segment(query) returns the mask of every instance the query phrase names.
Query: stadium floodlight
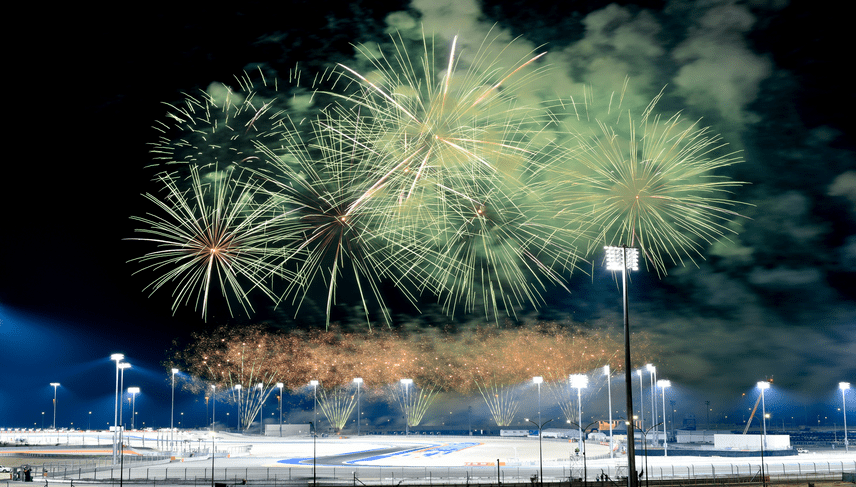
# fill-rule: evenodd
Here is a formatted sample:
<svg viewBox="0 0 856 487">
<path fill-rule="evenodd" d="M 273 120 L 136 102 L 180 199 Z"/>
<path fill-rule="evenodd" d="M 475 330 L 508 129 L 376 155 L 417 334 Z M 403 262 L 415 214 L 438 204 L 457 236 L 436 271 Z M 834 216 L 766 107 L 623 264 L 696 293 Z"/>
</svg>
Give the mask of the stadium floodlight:
<svg viewBox="0 0 856 487">
<path fill-rule="evenodd" d="M 56 418 L 57 396 L 57 389 L 60 385 L 61 384 L 57 382 L 53 382 L 49 384 L 54 387 L 54 397 L 53 404 L 54 408 L 53 421 L 53 429 L 56 430 Z"/>
<path fill-rule="evenodd" d="M 363 382 L 362 378 L 358 377 L 353 379 L 353 381 L 357 386 L 357 410 L 358 408 L 357 415 L 357 436 L 360 436 L 361 411 L 360 396 L 360 389 Z"/>
<path fill-rule="evenodd" d="M 627 270 L 638 271 L 638 249 L 623 246 L 619 247 L 608 245 L 605 249 L 606 257 L 606 266 L 608 270 L 621 271 L 622 275 L 623 308 L 624 322 L 625 348 L 625 358 L 624 362 L 626 385 L 626 398 L 627 418 L 632 417 L 633 408 L 632 391 L 632 365 L 630 349 L 629 308 L 627 286 Z M 628 487 L 637 487 L 638 483 L 635 466 L 635 449 L 634 426 L 632 420 L 627 432 Z"/>
<path fill-rule="evenodd" d="M 763 445 L 765 449 L 767 448 L 766 439 L 766 417 L 765 406 L 764 391 L 770 388 L 770 383 L 766 381 L 759 381 L 756 385 L 760 390 L 762 406 L 762 419 Z"/>
<path fill-rule="evenodd" d="M 664 421 L 662 422 L 663 424 L 664 438 L 663 442 L 664 450 L 664 456 L 667 456 L 667 436 L 666 419 L 665 396 L 665 389 L 671 386 L 670 380 L 658 380 L 657 385 L 661 390 L 662 394 L 663 410 Z"/>
<path fill-rule="evenodd" d="M 409 413 L 411 408 L 410 409 L 409 394 L 409 387 L 413 382 L 414 380 L 407 378 L 400 379 L 400 383 L 405 386 L 405 402 L 404 400 L 405 408 L 405 414 L 406 424 L 405 435 L 408 436 L 409 434 L 409 421 L 410 417 Z"/>
<path fill-rule="evenodd" d="M 842 394 L 842 412 L 844 419 L 844 439 L 845 449 L 848 454 L 849 452 L 849 446 L 847 433 L 846 410 L 846 404 L 845 395 L 846 391 L 850 389 L 850 382 L 839 382 L 839 388 Z"/>
<path fill-rule="evenodd" d="M 610 367 L 608 364 L 604 366 L 604 372 L 607 377 L 608 399 L 609 414 L 610 434 L 610 458 L 614 458 L 613 431 L 612 407 L 611 394 L 611 378 Z"/>
<path fill-rule="evenodd" d="M 579 443 L 582 451 L 582 444 L 584 440 L 581 424 L 582 422 L 581 395 L 581 389 L 587 387 L 588 383 L 588 376 L 581 374 L 573 374 L 569 376 L 571 387 L 578 389 L 578 409 Z"/>
<path fill-rule="evenodd" d="M 132 430 L 136 430 L 135 423 L 135 399 L 136 395 L 141 391 L 139 387 L 128 387 L 128 393 L 132 395 Z"/>
<path fill-rule="evenodd" d="M 317 388 L 319 384 L 319 380 L 310 380 L 310 385 L 313 386 L 314 398 L 314 407 L 313 420 L 313 424 L 317 432 Z"/>
</svg>

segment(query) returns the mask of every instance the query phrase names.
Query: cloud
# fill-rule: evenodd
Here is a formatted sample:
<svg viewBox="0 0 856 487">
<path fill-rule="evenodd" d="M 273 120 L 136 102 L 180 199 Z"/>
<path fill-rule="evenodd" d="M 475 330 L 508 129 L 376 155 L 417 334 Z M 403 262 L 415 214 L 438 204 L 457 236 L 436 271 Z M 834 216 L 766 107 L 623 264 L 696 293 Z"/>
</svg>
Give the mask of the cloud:
<svg viewBox="0 0 856 487">
<path fill-rule="evenodd" d="M 742 123 L 755 120 L 755 116 L 746 112 L 746 108 L 758 95 L 761 81 L 771 75 L 772 65 L 769 59 L 754 53 L 747 46 L 745 36 L 756 20 L 744 5 L 729 4 L 712 7 L 696 20 L 689 30 L 689 36 L 672 51 L 672 57 L 680 66 L 673 80 L 689 104 L 718 112 L 727 122 Z"/>
<path fill-rule="evenodd" d="M 851 170 L 838 175 L 830 185 L 828 189 L 828 194 L 831 196 L 840 196 L 846 198 L 853 206 L 852 210 L 856 211 L 856 171 Z"/>
</svg>

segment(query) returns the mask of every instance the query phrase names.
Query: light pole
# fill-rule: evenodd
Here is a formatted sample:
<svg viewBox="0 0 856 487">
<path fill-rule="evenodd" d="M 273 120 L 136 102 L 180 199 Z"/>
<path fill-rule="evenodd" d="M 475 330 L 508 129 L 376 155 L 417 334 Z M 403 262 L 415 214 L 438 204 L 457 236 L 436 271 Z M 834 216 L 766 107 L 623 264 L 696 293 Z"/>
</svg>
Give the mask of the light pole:
<svg viewBox="0 0 856 487">
<path fill-rule="evenodd" d="M 842 398 L 842 412 L 844 419 L 844 439 L 845 449 L 848 454 L 849 452 L 849 446 L 847 433 L 846 410 L 846 402 L 845 395 L 846 391 L 850 389 L 850 382 L 839 382 L 839 389 L 841 390 Z"/>
<path fill-rule="evenodd" d="M 360 405 L 361 398 L 360 394 L 361 384 L 363 383 L 363 379 L 358 377 L 353 379 L 353 381 L 357 386 L 357 410 L 358 408 L 357 415 L 357 436 L 360 436 L 361 410 L 361 403 Z"/>
<path fill-rule="evenodd" d="M 639 376 L 640 380 L 640 396 L 639 400 L 640 406 L 640 429 L 644 429 L 645 426 L 644 421 L 644 401 L 643 378 L 643 374 L 644 370 L 640 368 L 637 372 Z"/>
<path fill-rule="evenodd" d="M 174 424 L 174 408 L 175 386 L 175 374 L 180 371 L 176 368 L 171 368 L 172 378 L 172 393 L 171 406 L 170 429 L 170 448 L 174 450 L 174 438 L 173 434 Z"/>
<path fill-rule="evenodd" d="M 264 436 L 264 411 L 263 411 L 265 395 L 264 394 L 264 383 L 258 383 L 256 387 L 259 391 L 260 413 L 260 434 Z"/>
<path fill-rule="evenodd" d="M 525 418 L 526 421 L 532 423 L 538 427 L 539 446 L 539 463 L 540 467 L 539 480 L 540 486 L 543 487 L 543 464 L 542 441 L 542 430 L 545 425 L 554 420 L 550 419 L 543 423 L 536 423 L 527 418 Z"/>
<path fill-rule="evenodd" d="M 311 380 L 309 385 L 313 386 L 314 392 L 313 397 L 314 395 L 313 423 L 314 427 L 317 433 L 317 388 L 319 384 L 319 380 Z M 314 476 L 314 470 L 313 473 Z"/>
<path fill-rule="evenodd" d="M 211 384 L 212 393 L 211 391 L 212 411 L 212 422 L 211 426 L 212 436 L 212 446 L 213 444 L 213 433 L 215 430 L 216 419 L 215 416 L 215 401 L 216 385 Z M 212 476 L 213 479 L 213 473 Z"/>
<path fill-rule="evenodd" d="M 608 364 L 604 366 L 604 372 L 607 377 L 608 387 L 608 398 L 610 433 L 610 458 L 614 458 L 613 431 L 612 409 L 611 394 L 611 384 L 610 371 L 610 367 Z"/>
<path fill-rule="evenodd" d="M 763 439 L 762 441 L 764 449 L 767 447 L 766 442 L 766 415 L 765 408 L 764 391 L 770 387 L 770 383 L 766 381 L 759 381 L 756 385 L 760 390 L 762 406 L 762 422 Z"/>
<path fill-rule="evenodd" d="M 277 382 L 276 385 L 280 392 L 279 397 L 279 436 L 282 437 L 282 412 L 283 396 L 283 392 L 284 384 L 281 382 Z"/>
<path fill-rule="evenodd" d="M 238 431 L 240 434 L 242 427 L 242 418 L 241 409 L 242 403 L 241 396 L 242 384 L 235 384 L 234 389 L 238 391 L 238 406 L 237 417 L 238 415 L 237 426 Z"/>
<path fill-rule="evenodd" d="M 310 422 L 312 428 L 313 444 L 313 486 L 317 485 L 316 478 L 316 472 L 317 452 L 316 448 L 317 436 L 317 430 L 315 422 Z"/>
<path fill-rule="evenodd" d="M 632 394 L 632 365 L 630 347 L 630 337 L 627 283 L 627 270 L 638 271 L 638 250 L 633 248 L 608 246 L 606 250 L 606 261 L 608 270 L 618 270 L 622 271 L 623 307 L 625 346 L 625 358 L 624 362 L 626 383 L 626 399 L 627 417 L 632 418 L 633 407 Z M 638 483 L 635 467 L 635 452 L 634 425 L 631 419 L 627 432 L 628 482 L 628 487 L 637 487 Z"/>
<path fill-rule="evenodd" d="M 578 392 L 578 420 L 580 424 L 582 421 L 581 396 L 581 389 L 587 387 L 588 381 L 588 377 L 583 374 L 573 374 L 569 376 L 571 387 L 577 388 Z M 580 445 L 584 441 L 582 429 L 580 426 L 579 433 L 579 439 Z"/>
<path fill-rule="evenodd" d="M 584 485 L 587 485 L 587 468 L 586 451 L 585 442 L 583 442 L 582 447 L 581 453 L 583 457 L 584 465 L 584 472 L 583 481 Z M 581 431 L 587 430 L 591 426 L 598 423 L 600 421 L 594 421 L 590 423 L 584 427 L 582 427 L 578 424 L 568 420 L 568 424 L 577 425 Z"/>
<path fill-rule="evenodd" d="M 136 430 L 135 425 L 135 399 L 136 395 L 141 391 L 139 387 L 128 387 L 128 393 L 132 395 L 132 430 Z"/>
<path fill-rule="evenodd" d="M 655 382 L 656 384 L 656 367 L 652 364 L 646 364 L 646 369 L 649 373 L 650 380 L 651 396 L 651 424 L 653 425 L 657 422 L 656 395 Z M 666 419 L 665 416 L 663 422 L 665 423 Z"/>
<path fill-rule="evenodd" d="M 400 381 L 401 384 L 405 386 L 405 406 L 406 428 L 405 435 L 409 437 L 409 414 L 410 410 L 409 395 L 409 386 L 413 383 L 412 379 L 403 378 Z"/>
<path fill-rule="evenodd" d="M 113 464 L 117 464 L 117 458 L 118 454 L 117 445 L 118 412 L 119 398 L 119 364 L 124 358 L 124 354 L 111 354 L 110 359 L 116 362 L 116 384 L 115 395 L 114 418 L 113 441 L 113 459 L 112 457 Z"/>
<path fill-rule="evenodd" d="M 537 376 L 533 378 L 533 383 L 537 384 L 538 390 L 538 422 L 541 423 L 541 385 L 543 382 L 543 376 Z"/>
<path fill-rule="evenodd" d="M 668 457 L 667 442 L 666 414 L 665 403 L 665 389 L 671 386 L 670 380 L 658 380 L 657 385 L 661 390 L 662 394 L 663 408 L 663 418 L 664 416 L 663 424 L 664 438 L 663 442 L 664 450 L 664 456 Z"/>
<path fill-rule="evenodd" d="M 59 385 L 60 387 L 60 383 L 56 382 L 53 382 L 49 384 L 54 387 L 54 397 L 53 404 L 54 408 L 53 419 L 53 429 L 56 430 L 56 418 L 57 396 L 57 389 Z"/>
<path fill-rule="evenodd" d="M 90 410 L 88 413 L 88 430 L 92 431 L 91 430 L 91 416 L 92 412 Z"/>
<path fill-rule="evenodd" d="M 643 432 L 643 440 L 642 444 L 644 445 L 645 465 L 644 469 L 645 473 L 646 486 L 649 485 L 648 479 L 649 479 L 648 455 L 647 446 L 647 435 L 651 429 L 654 429 L 662 423 L 660 423 L 651 426 Z"/>
</svg>

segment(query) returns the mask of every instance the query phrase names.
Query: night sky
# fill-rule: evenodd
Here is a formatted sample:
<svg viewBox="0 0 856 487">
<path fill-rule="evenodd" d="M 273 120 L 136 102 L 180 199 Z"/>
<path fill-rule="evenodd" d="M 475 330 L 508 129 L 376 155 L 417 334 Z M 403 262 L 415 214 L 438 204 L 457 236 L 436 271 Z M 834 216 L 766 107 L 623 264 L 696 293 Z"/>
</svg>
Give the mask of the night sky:
<svg viewBox="0 0 856 487">
<path fill-rule="evenodd" d="M 782 417 L 833 414 L 840 404 L 839 381 L 856 382 L 856 154 L 851 124 L 856 106 L 846 60 L 852 56 L 850 27 L 842 13 L 818 8 L 816 2 L 758 1 L 533 2 L 456 0 L 366 1 L 349 3 L 294 1 L 275 4 L 242 2 L 240 7 L 179 7 L 166 3 L 110 12 L 83 9 L 35 13 L 31 38 L 16 48 L 6 86 L 9 153 L 3 178 L 4 225 L 0 241 L 0 427 L 16 426 L 51 425 L 53 382 L 60 382 L 57 426 L 105 426 L 112 418 L 115 369 L 108 355 L 121 351 L 132 365 L 124 384 L 143 389 L 138 404 L 152 425 L 168 425 L 170 388 L 163 360 L 192 333 L 226 322 L 238 326 L 262 319 L 279 321 L 279 326 L 325 326 L 312 308 L 293 322 L 287 308 L 273 311 L 259 300 L 259 315 L 231 317 L 217 305 L 206 324 L 192 308 L 171 313 L 168 291 L 147 297 L 145 276 L 131 276 L 138 266 L 126 262 L 144 252 L 140 244 L 126 241 L 138 226 L 128 218 L 149 210 L 141 194 L 154 190 L 147 145 L 156 138 L 151 126 L 166 113 L 161 101 L 174 103 L 217 80 L 228 84 L 243 70 L 259 65 L 284 76 L 296 63 L 311 72 L 354 58 L 352 43 L 383 41 L 388 24 L 414 19 L 439 37 L 461 36 L 464 51 L 478 45 L 491 28 L 530 49 L 547 50 L 552 76 L 541 81 L 559 91 L 589 84 L 604 93 L 618 88 L 629 77 L 628 99 L 652 99 L 665 85 L 664 113 L 683 109 L 687 119 L 703 118 L 745 161 L 721 173 L 747 183 L 732 196 L 742 203 L 737 236 L 706 248 L 705 259 L 658 277 L 654 272 L 634 274 L 631 286 L 632 328 L 647 332 L 661 348 L 660 377 L 670 378 L 685 410 L 701 414 L 708 399 L 717 414 L 746 409 L 744 394 L 755 397 L 754 382 L 772 377 L 779 402 L 767 400 L 767 408 Z M 573 275 L 568 282 L 572 293 L 551 289 L 541 315 L 617 330 L 621 327 L 620 288 L 598 261 L 589 275 Z M 179 391 L 176 408 L 203 424 L 204 404 Z M 848 410 L 856 409 L 856 397 L 850 392 Z"/>
</svg>

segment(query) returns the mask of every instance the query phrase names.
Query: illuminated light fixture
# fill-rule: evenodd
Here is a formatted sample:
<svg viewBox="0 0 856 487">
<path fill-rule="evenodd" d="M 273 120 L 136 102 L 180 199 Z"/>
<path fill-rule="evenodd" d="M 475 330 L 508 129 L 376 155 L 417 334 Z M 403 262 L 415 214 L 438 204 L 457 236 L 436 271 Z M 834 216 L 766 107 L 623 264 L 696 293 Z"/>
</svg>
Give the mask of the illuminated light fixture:
<svg viewBox="0 0 856 487">
<path fill-rule="evenodd" d="M 606 266 L 607 270 L 619 271 L 623 268 L 634 271 L 638 271 L 638 262 L 639 258 L 638 249 L 626 247 L 619 247 L 607 246 L 604 247 L 606 254 Z M 622 265 L 625 261 L 626 257 L 626 265 Z"/>
</svg>

